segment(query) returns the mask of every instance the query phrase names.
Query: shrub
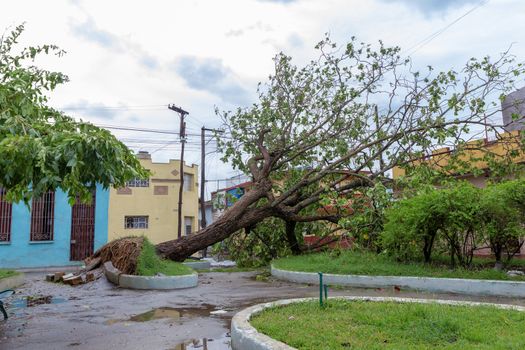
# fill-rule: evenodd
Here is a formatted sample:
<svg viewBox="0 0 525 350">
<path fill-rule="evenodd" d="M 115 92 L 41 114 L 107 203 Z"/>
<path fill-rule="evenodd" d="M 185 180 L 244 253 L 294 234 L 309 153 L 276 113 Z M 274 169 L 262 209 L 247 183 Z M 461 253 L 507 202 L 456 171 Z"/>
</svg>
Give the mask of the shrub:
<svg viewBox="0 0 525 350">
<path fill-rule="evenodd" d="M 525 180 L 514 180 L 497 184 L 493 184 L 483 189 L 479 189 L 465 181 L 450 183 L 443 189 L 429 187 L 411 197 L 399 201 L 386 211 L 386 223 L 381 236 L 381 243 L 386 252 L 400 260 L 406 261 L 415 259 L 430 262 L 433 250 L 437 247 L 450 256 L 450 262 L 453 267 L 457 262 L 464 267 L 470 267 L 474 251 L 483 245 L 490 247 L 495 256 L 497 266 L 501 266 L 503 257 L 509 262 L 515 254 L 519 252 L 522 244 L 521 237 L 525 236 Z"/>
<path fill-rule="evenodd" d="M 255 267 L 266 266 L 273 259 L 291 254 L 286 238 L 284 221 L 276 218 L 271 218 L 265 220 L 253 228 L 240 231 L 225 240 L 223 248 L 227 250 L 230 258 L 236 261 L 238 267 Z"/>
<path fill-rule="evenodd" d="M 451 265 L 455 265 L 456 259 L 463 267 L 470 265 L 478 240 L 477 235 L 479 223 L 479 190 L 467 182 L 459 182 L 442 189 L 428 188 L 413 197 L 401 200 L 386 212 L 386 221 L 385 228 L 381 235 L 382 246 L 390 254 L 401 260 L 422 259 L 426 262 L 430 262 L 432 253 L 437 244 L 450 256 Z"/>
<path fill-rule="evenodd" d="M 503 262 L 502 259 L 505 254 L 507 263 L 511 260 L 514 255 L 519 252 L 523 243 L 520 239 L 525 235 L 525 231 L 523 227 L 525 210 L 525 182 L 521 180 L 515 180 L 489 186 L 483 191 L 480 202 L 481 215 L 483 219 L 483 233 L 485 241 L 490 247 L 496 258 L 496 266 L 500 267 Z"/>
</svg>

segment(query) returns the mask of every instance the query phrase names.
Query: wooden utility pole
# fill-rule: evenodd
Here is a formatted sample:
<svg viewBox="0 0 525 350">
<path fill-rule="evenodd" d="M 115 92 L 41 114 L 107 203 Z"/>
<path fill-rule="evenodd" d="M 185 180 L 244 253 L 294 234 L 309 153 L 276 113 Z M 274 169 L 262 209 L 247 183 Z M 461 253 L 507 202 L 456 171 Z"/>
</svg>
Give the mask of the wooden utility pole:
<svg viewBox="0 0 525 350">
<path fill-rule="evenodd" d="M 201 229 L 207 226 L 206 218 L 205 205 L 205 132 L 207 129 L 203 126 L 201 129 L 201 171 L 200 192 L 200 196 L 201 218 Z M 203 253 L 205 256 L 205 249 Z"/>
<path fill-rule="evenodd" d="M 374 119 L 376 127 L 376 133 L 379 133 L 381 127 L 379 121 L 379 117 L 378 108 L 376 104 L 374 107 Z M 379 154 L 379 165 L 381 170 L 384 169 L 385 165 L 383 155 L 383 151 L 381 150 Z M 378 147 L 383 148 L 383 144 L 381 142 Z M 384 176 L 384 172 L 381 172 L 381 176 Z M 380 138 L 379 134 L 375 137 Z"/>
<path fill-rule="evenodd" d="M 208 129 L 203 126 L 201 129 L 201 170 L 200 193 L 200 197 L 201 219 L 201 229 L 207 227 L 205 204 L 205 158 L 206 154 L 205 149 L 205 132 L 208 131 L 222 133 L 222 130 Z M 203 257 L 206 257 L 206 247 L 202 252 Z"/>
<path fill-rule="evenodd" d="M 184 180 L 184 152 L 186 140 L 186 136 L 185 132 L 186 124 L 184 120 L 185 116 L 189 114 L 189 113 L 181 108 L 174 105 L 168 105 L 168 108 L 180 114 L 180 132 L 179 134 L 181 142 L 180 170 L 179 172 L 180 178 L 179 198 L 178 205 L 178 219 L 177 236 L 179 240 L 182 236 L 182 206 L 183 202 Z"/>
</svg>

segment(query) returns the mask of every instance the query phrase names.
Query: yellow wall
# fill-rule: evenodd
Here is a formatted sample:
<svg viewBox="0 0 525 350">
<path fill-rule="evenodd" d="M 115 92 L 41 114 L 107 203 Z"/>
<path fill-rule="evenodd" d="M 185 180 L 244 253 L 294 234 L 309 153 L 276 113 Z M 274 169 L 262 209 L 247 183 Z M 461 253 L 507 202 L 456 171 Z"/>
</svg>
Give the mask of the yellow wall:
<svg viewBox="0 0 525 350">
<path fill-rule="evenodd" d="M 149 180 L 149 187 L 128 187 L 121 189 L 110 189 L 108 228 L 108 241 L 123 237 L 133 235 L 145 235 L 154 244 L 177 238 L 178 206 L 180 179 L 180 160 L 172 160 L 168 163 L 156 163 L 148 159 L 139 159 L 142 165 L 147 169 L 151 170 L 152 174 Z M 198 169 L 196 165 L 189 166 L 185 165 L 184 172 L 193 175 L 191 190 L 183 192 L 182 223 L 182 234 L 185 235 L 184 217 L 192 217 L 193 232 L 197 231 L 198 219 Z M 125 216 L 148 216 L 148 229 L 125 228 Z M 155 194 L 155 186 L 167 186 L 167 194 Z M 165 192 L 165 188 L 157 188 L 157 193 Z"/>
<path fill-rule="evenodd" d="M 498 136 L 497 140 L 489 142 L 482 140 L 476 140 L 467 143 L 466 148 L 459 156 L 460 161 L 468 162 L 478 169 L 488 169 L 488 163 L 482 159 L 485 153 L 492 153 L 496 160 L 501 160 L 507 156 L 512 151 L 518 152 L 516 156 L 511 160 L 515 163 L 521 163 L 525 161 L 525 154 L 520 151 L 520 136 L 518 131 L 513 131 L 508 133 L 503 133 Z M 414 165 L 426 163 L 437 169 L 447 166 L 450 160 L 450 154 L 451 150 L 448 148 L 441 148 L 434 151 L 431 156 L 419 161 L 414 161 Z M 471 182 L 478 187 L 484 187 L 486 180 L 484 176 L 465 175 L 461 177 Z M 395 179 L 405 175 L 405 170 L 400 167 L 393 167 L 393 178 Z"/>
</svg>

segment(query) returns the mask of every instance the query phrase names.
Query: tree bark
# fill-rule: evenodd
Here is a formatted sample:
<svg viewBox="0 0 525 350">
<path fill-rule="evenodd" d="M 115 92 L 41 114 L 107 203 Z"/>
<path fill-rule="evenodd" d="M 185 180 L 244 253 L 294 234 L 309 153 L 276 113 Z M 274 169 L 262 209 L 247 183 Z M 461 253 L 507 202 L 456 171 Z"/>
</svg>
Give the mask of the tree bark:
<svg viewBox="0 0 525 350">
<path fill-rule="evenodd" d="M 295 233 L 296 223 L 295 221 L 285 220 L 285 226 L 286 236 L 288 243 L 290 249 L 294 255 L 299 255 L 302 251 L 298 241 Z"/>
<path fill-rule="evenodd" d="M 251 226 L 274 214 L 274 210 L 271 206 L 256 207 L 252 206 L 262 198 L 266 196 L 267 192 L 271 190 L 271 182 L 267 181 L 262 181 L 256 184 L 231 207 L 227 209 L 221 217 L 210 225 L 194 234 L 182 237 L 182 238 L 161 243 L 156 246 L 157 252 L 160 256 L 176 261 L 182 261 L 187 257 L 196 252 L 210 246 L 227 238 L 238 230 Z"/>
</svg>

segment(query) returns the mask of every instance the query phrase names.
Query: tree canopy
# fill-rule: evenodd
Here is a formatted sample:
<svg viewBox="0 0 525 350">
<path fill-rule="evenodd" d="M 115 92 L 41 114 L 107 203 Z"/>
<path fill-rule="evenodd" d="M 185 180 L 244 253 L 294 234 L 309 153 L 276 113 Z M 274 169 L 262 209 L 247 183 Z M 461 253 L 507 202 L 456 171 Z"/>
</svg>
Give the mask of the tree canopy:
<svg viewBox="0 0 525 350">
<path fill-rule="evenodd" d="M 61 56 L 65 53 L 55 45 L 30 46 L 17 51 L 17 42 L 24 29 L 24 25 L 20 25 L 8 34 L 4 34 L 0 40 L 0 186 L 7 190 L 7 198 L 16 201 L 22 200 L 27 202 L 34 196 L 38 196 L 47 191 L 59 188 L 67 192 L 71 202 L 78 196 L 85 200 L 89 200 L 91 189 L 98 183 L 105 187 L 112 185 L 121 187 L 126 181 L 136 177 L 147 176 L 147 171 L 141 167 L 138 161 L 131 151 L 108 131 L 83 121 L 79 122 L 48 105 L 49 93 L 59 85 L 69 81 L 66 75 L 37 67 L 34 62 L 39 55 L 52 55 Z"/>
</svg>

